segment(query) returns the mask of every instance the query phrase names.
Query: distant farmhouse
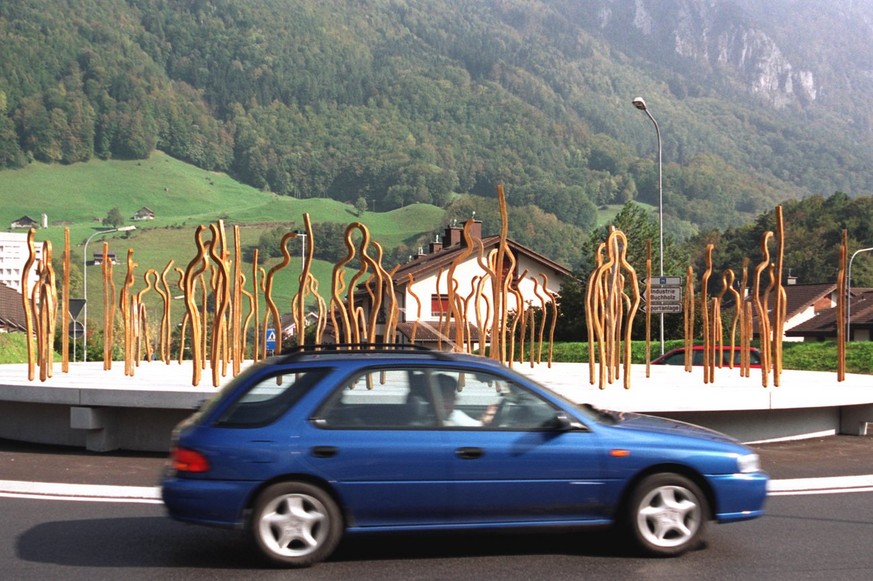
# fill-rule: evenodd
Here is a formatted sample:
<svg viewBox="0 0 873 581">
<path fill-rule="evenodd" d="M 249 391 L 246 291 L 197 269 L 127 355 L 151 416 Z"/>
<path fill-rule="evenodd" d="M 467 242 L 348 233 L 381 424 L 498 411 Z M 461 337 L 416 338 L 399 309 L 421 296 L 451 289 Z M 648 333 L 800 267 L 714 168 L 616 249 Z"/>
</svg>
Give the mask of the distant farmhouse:
<svg viewBox="0 0 873 581">
<path fill-rule="evenodd" d="M 10 229 L 23 229 L 38 228 L 40 224 L 35 220 L 25 215 L 14 221 L 10 225 Z"/>
<path fill-rule="evenodd" d="M 143 207 L 135 213 L 131 218 L 135 221 L 149 220 L 153 220 L 155 217 L 155 213 L 149 207 Z"/>
</svg>

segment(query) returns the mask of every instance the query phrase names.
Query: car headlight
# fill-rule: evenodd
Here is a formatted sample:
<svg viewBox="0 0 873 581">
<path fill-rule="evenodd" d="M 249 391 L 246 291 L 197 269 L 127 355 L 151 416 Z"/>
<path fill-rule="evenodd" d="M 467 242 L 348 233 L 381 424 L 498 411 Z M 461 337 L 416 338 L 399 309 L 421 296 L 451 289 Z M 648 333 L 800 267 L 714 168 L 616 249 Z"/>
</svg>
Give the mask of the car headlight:
<svg viewBox="0 0 873 581">
<path fill-rule="evenodd" d="M 738 471 L 741 473 L 750 473 L 757 472 L 761 469 L 759 456 L 755 453 L 748 453 L 750 454 L 740 455 L 737 459 Z"/>
</svg>

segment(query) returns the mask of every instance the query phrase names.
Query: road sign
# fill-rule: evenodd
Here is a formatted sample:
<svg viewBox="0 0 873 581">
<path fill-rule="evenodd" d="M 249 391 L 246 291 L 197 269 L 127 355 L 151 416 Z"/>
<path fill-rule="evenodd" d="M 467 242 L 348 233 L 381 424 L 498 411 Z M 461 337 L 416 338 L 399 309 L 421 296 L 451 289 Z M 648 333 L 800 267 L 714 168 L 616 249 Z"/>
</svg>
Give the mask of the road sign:
<svg viewBox="0 0 873 581">
<path fill-rule="evenodd" d="M 652 314 L 659 314 L 663 313 L 668 314 L 683 313 L 683 307 L 681 303 L 664 303 L 662 304 L 652 304 L 650 308 Z"/>
<path fill-rule="evenodd" d="M 682 277 L 672 276 L 664 276 L 662 277 L 651 277 L 649 280 L 649 284 L 654 287 L 659 286 L 682 286 Z"/>
<path fill-rule="evenodd" d="M 653 286 L 650 290 L 651 297 L 650 300 L 650 304 L 668 303 L 672 304 L 674 303 L 681 304 L 682 298 L 682 286 Z"/>
<path fill-rule="evenodd" d="M 74 339 L 78 339 L 82 337 L 84 331 L 84 327 L 82 323 L 74 320 L 69 322 L 68 330 L 68 334 Z"/>
<path fill-rule="evenodd" d="M 275 351 L 276 347 L 276 334 L 274 328 L 267 328 L 265 331 L 265 346 L 266 350 L 271 351 Z"/>
<path fill-rule="evenodd" d="M 71 298 L 69 300 L 69 314 L 73 319 L 77 319 L 85 304 L 85 299 Z"/>
</svg>

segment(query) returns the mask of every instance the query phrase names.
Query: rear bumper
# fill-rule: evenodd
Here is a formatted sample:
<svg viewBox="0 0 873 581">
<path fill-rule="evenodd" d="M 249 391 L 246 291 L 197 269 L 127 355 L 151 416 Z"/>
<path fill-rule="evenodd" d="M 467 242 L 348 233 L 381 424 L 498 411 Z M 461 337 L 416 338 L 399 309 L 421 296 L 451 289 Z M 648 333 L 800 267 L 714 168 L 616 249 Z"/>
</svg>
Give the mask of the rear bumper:
<svg viewBox="0 0 873 581">
<path fill-rule="evenodd" d="M 170 517 L 181 521 L 223 527 L 241 527 L 244 523 L 244 511 L 257 483 L 242 481 L 208 481 L 188 479 L 174 477 L 166 479 L 161 485 L 161 495 Z"/>
</svg>

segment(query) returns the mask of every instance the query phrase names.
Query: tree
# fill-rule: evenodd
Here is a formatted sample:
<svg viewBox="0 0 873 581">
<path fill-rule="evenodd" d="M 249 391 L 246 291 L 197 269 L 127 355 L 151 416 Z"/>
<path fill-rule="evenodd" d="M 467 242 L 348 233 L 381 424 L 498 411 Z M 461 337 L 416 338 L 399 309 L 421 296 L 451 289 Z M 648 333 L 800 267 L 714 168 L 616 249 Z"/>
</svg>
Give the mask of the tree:
<svg viewBox="0 0 873 581">
<path fill-rule="evenodd" d="M 361 216 L 367 209 L 368 205 L 367 201 L 365 197 L 361 196 L 356 201 L 354 205 L 357 213 L 357 216 Z"/>
<path fill-rule="evenodd" d="M 117 227 L 124 223 L 124 219 L 118 207 L 114 207 L 108 212 L 106 217 L 102 221 L 102 225 L 110 227 Z"/>
</svg>

